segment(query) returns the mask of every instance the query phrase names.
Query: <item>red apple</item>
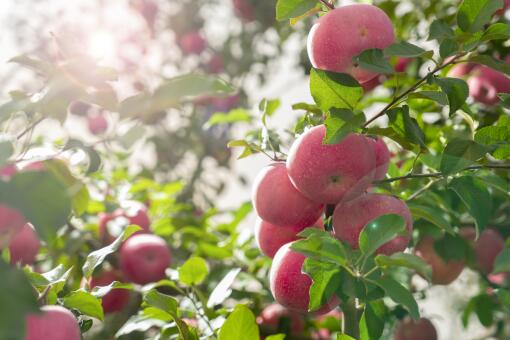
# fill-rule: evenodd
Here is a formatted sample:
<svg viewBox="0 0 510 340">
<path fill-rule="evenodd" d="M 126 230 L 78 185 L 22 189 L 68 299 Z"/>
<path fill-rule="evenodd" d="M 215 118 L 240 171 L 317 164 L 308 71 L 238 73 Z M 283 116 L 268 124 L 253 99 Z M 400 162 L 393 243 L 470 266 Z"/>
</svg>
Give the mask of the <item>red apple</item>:
<svg viewBox="0 0 510 340">
<path fill-rule="evenodd" d="M 242 19 L 247 22 L 250 22 L 255 20 L 255 11 L 253 7 L 249 2 L 248 4 L 248 0 L 232 0 L 233 5 L 236 15 L 240 17 Z"/>
<path fill-rule="evenodd" d="M 198 31 L 193 31 L 186 33 L 178 39 L 178 44 L 184 54 L 200 54 L 206 49 L 207 45 L 206 41 Z"/>
<path fill-rule="evenodd" d="M 238 107 L 240 99 L 239 95 L 230 95 L 232 96 L 220 97 L 215 97 L 211 98 L 211 104 L 213 108 L 215 111 L 224 112 L 228 112 L 232 109 Z"/>
<path fill-rule="evenodd" d="M 0 249 L 1 249 L 7 246 L 14 235 L 23 228 L 23 226 L 27 223 L 24 217 L 18 210 L 4 204 L 0 204 Z"/>
<path fill-rule="evenodd" d="M 105 313 L 110 313 L 117 312 L 125 308 L 125 306 L 129 303 L 130 295 L 129 290 L 117 288 L 112 290 L 102 297 L 102 303 L 103 309 Z M 111 270 L 112 271 L 105 271 L 91 278 L 90 283 L 90 287 L 93 288 L 99 286 L 106 286 L 110 285 L 114 281 L 122 282 L 123 280 L 122 276 L 115 271 Z"/>
<path fill-rule="evenodd" d="M 340 7 L 330 11 L 321 17 L 311 30 L 308 37 L 308 55 L 313 67 L 327 71 L 348 73 L 361 83 L 366 82 L 376 77 L 377 73 L 363 69 L 354 64 L 353 58 L 365 50 L 374 48 L 383 49 L 395 42 L 395 35 L 392 23 L 384 11 L 375 6 L 366 4 L 355 4 Z"/>
<path fill-rule="evenodd" d="M 145 284 L 158 281 L 165 278 L 165 270 L 170 265 L 172 257 L 169 249 L 164 239 L 158 236 L 150 234 L 139 234 L 131 237 L 122 245 L 120 252 L 120 268 L 127 279 L 132 282 L 140 284 Z"/>
<path fill-rule="evenodd" d="M 397 61 L 395 65 L 395 71 L 398 72 L 402 73 L 405 72 L 410 63 L 414 60 L 411 58 L 398 57 Z"/>
<path fill-rule="evenodd" d="M 319 125 L 305 132 L 295 141 L 290 150 L 287 161 L 288 174 L 293 184 L 303 195 L 316 202 L 333 204 L 360 196 L 370 185 L 375 175 L 375 160 L 374 149 L 371 144 L 364 136 L 352 133 L 345 137 L 339 144 L 331 145 L 324 145 L 323 141 L 326 131 L 325 125 Z"/>
<path fill-rule="evenodd" d="M 87 122 L 88 128 L 91 134 L 98 135 L 102 134 L 107 131 L 108 127 L 108 122 L 107 120 L 102 113 L 95 113 L 93 114 L 89 114 L 87 117 Z"/>
<path fill-rule="evenodd" d="M 106 243 L 112 243 L 119 234 L 123 227 L 132 224 L 140 226 L 143 229 L 134 234 L 145 233 L 150 233 L 150 220 L 147 213 L 147 209 L 141 206 L 140 207 L 136 207 L 126 210 L 118 209 L 110 213 L 99 213 L 99 234 L 101 239 Z"/>
<path fill-rule="evenodd" d="M 505 241 L 501 235 L 496 231 L 492 229 L 485 229 L 480 235 L 479 239 L 475 243 L 474 247 L 476 256 L 477 266 L 481 271 L 482 273 L 487 274 L 492 273 L 494 264 L 496 258 L 499 254 L 505 247 Z"/>
<path fill-rule="evenodd" d="M 429 319 L 421 318 L 416 321 L 408 317 L 402 321 L 398 324 L 394 334 L 394 340 L 437 340 L 438 338 L 437 332 L 434 326 Z"/>
<path fill-rule="evenodd" d="M 311 278 L 302 272 L 302 267 L 305 257 L 302 253 L 295 252 L 290 249 L 293 242 L 286 244 L 280 248 L 274 257 L 270 272 L 270 289 L 275 300 L 281 305 L 292 310 L 300 312 L 307 312 L 309 303 L 309 289 L 312 283 Z M 339 305 L 339 299 L 334 295 L 327 303 L 315 312 L 316 315 L 327 313 Z"/>
<path fill-rule="evenodd" d="M 472 71 L 479 65 L 472 63 L 461 63 L 456 65 L 449 71 L 448 76 L 450 77 L 459 78 L 463 78 L 468 75 L 469 75 L 471 71 Z"/>
<path fill-rule="evenodd" d="M 471 77 L 467 80 L 471 97 L 476 101 L 489 106 L 497 104 L 499 102 L 498 93 L 510 93 L 510 78 L 502 73 L 485 66 L 480 66 L 473 70 Z"/>
<path fill-rule="evenodd" d="M 224 71 L 224 64 L 222 56 L 218 54 L 214 54 L 209 60 L 207 63 L 206 68 L 207 66 L 207 71 L 212 74 L 216 74 L 220 73 Z"/>
<path fill-rule="evenodd" d="M 16 233 L 11 240 L 9 244 L 10 258 L 11 264 L 21 263 L 23 265 L 28 265 L 34 262 L 40 248 L 41 244 L 38 236 L 34 228 L 31 224 L 28 223 L 23 226 L 21 230 Z"/>
<path fill-rule="evenodd" d="M 34 161 L 23 166 L 20 170 L 21 171 L 46 171 L 46 167 L 45 166 L 44 161 Z"/>
<path fill-rule="evenodd" d="M 358 249 L 359 235 L 367 223 L 382 215 L 393 214 L 401 215 L 406 222 L 407 233 L 396 237 L 383 245 L 375 253 L 388 255 L 405 250 L 409 242 L 411 236 L 413 223 L 411 214 L 406 204 L 401 200 L 392 196 L 377 194 L 366 194 L 353 200 L 341 203 L 336 206 L 333 216 L 333 228 L 334 236 L 339 239 L 348 242 L 353 249 Z"/>
<path fill-rule="evenodd" d="M 278 328 L 282 322 L 282 318 L 288 319 L 288 323 L 289 329 L 287 330 L 293 335 L 298 335 L 304 331 L 305 327 L 305 322 L 303 316 L 299 313 L 290 310 L 278 304 L 274 303 L 265 307 L 257 318 L 257 322 L 263 330 L 270 334 L 283 331 L 283 330 Z"/>
<path fill-rule="evenodd" d="M 369 138 L 373 145 L 375 156 L 375 167 L 376 165 L 374 180 L 378 181 L 385 179 L 389 167 L 389 163 L 391 156 L 391 154 L 386 144 L 382 138 L 379 137 L 375 139 Z"/>
<path fill-rule="evenodd" d="M 366 82 L 359 84 L 361 85 L 363 89 L 365 94 L 371 91 L 381 84 L 381 77 L 383 76 L 378 76 L 380 77 L 375 77 L 372 79 Z"/>
<path fill-rule="evenodd" d="M 252 200 L 254 208 L 260 218 L 269 223 L 280 226 L 291 226 L 297 228 L 304 228 L 313 225 L 322 214 L 323 210 L 323 205 L 312 201 L 301 194 L 292 184 L 290 180 L 284 163 L 273 163 L 262 170 L 256 178 L 253 187 Z"/>
<path fill-rule="evenodd" d="M 436 252 L 434 248 L 434 238 L 425 235 L 415 246 L 415 253 L 431 266 L 432 270 L 432 274 L 431 283 L 438 285 L 447 285 L 454 281 L 460 275 L 464 268 L 464 262 L 456 260 L 446 261 L 441 258 Z"/>
<path fill-rule="evenodd" d="M 17 169 L 15 165 L 13 164 L 8 164 L 10 165 L 6 165 L 0 168 L 0 180 L 9 180 L 17 171 Z"/>
<path fill-rule="evenodd" d="M 75 316 L 66 308 L 59 306 L 43 306 L 40 314 L 29 314 L 26 318 L 26 331 L 25 340 L 80 340 L 81 338 L 80 330 Z"/>
</svg>

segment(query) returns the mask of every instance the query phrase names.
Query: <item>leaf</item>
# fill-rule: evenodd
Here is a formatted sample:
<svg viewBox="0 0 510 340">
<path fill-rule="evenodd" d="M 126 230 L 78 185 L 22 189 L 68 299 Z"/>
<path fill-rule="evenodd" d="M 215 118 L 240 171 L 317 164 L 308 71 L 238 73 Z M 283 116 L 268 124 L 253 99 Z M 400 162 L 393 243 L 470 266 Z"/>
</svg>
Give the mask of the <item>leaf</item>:
<svg viewBox="0 0 510 340">
<path fill-rule="evenodd" d="M 278 0 L 276 4 L 276 19 L 280 21 L 285 20 L 301 16 L 317 5 L 317 0 Z"/>
<path fill-rule="evenodd" d="M 387 215 L 382 215 L 367 223 L 359 235 L 359 248 L 367 256 L 375 252 L 378 248 L 394 238 L 397 235 L 405 232 L 406 228 L 406 223 L 404 219 L 401 215 L 393 214 L 385 214 Z"/>
<path fill-rule="evenodd" d="M 83 290 L 79 290 L 72 292 L 63 299 L 64 306 L 70 309 L 76 309 L 82 314 L 96 318 L 102 321 L 104 317 L 103 310 L 100 299 L 87 292 Z"/>
<path fill-rule="evenodd" d="M 324 262 L 310 258 L 306 258 L 303 264 L 302 271 L 308 275 L 313 281 L 311 287 L 310 285 L 309 294 L 310 298 L 308 307 L 309 311 L 315 311 L 321 308 L 324 304 L 328 302 L 335 292 L 340 286 L 341 281 L 340 278 L 340 267 L 334 263 Z"/>
<path fill-rule="evenodd" d="M 412 318 L 416 320 L 420 319 L 420 315 L 417 303 L 410 291 L 408 290 L 398 282 L 388 276 L 381 276 L 375 283 L 382 288 L 385 292 L 394 302 L 403 306 L 408 310 Z"/>
<path fill-rule="evenodd" d="M 219 112 L 213 114 L 209 120 L 205 123 L 204 128 L 207 129 L 213 126 L 221 124 L 229 124 L 241 122 L 251 122 L 252 118 L 249 112 L 243 109 L 234 109 L 227 113 L 223 113 Z"/>
<path fill-rule="evenodd" d="M 437 40 L 440 42 L 448 38 L 453 38 L 454 36 L 454 32 L 448 23 L 444 22 L 446 21 L 436 19 L 432 23 L 430 27 L 429 35 L 428 40 Z"/>
<path fill-rule="evenodd" d="M 245 305 L 237 305 L 224 323 L 219 332 L 218 340 L 259 340 L 259 330 L 253 313 Z"/>
<path fill-rule="evenodd" d="M 445 93 L 440 91 L 422 91 L 418 92 L 412 93 L 408 96 L 408 98 L 413 99 L 428 99 L 434 101 L 443 106 L 448 105 L 448 99 Z"/>
<path fill-rule="evenodd" d="M 25 55 L 20 55 L 12 58 L 8 61 L 11 62 L 16 63 L 28 68 L 32 69 L 40 73 L 40 74 L 48 76 L 54 72 L 54 66 L 50 63 L 43 60 L 34 58 L 24 54 Z"/>
<path fill-rule="evenodd" d="M 404 41 L 405 42 L 395 43 L 384 49 L 384 56 L 397 56 L 401 57 L 410 58 L 424 56 L 428 58 L 433 55 L 433 51 L 427 51 L 418 46 Z"/>
<path fill-rule="evenodd" d="M 449 222 L 445 218 L 443 213 L 436 208 L 432 208 L 424 205 L 420 205 L 413 202 L 409 202 L 408 206 L 415 220 L 421 218 L 426 220 L 449 233 L 453 234 L 454 232 Z"/>
<path fill-rule="evenodd" d="M 426 148 L 425 141 L 425 136 L 423 132 L 415 119 L 410 117 L 409 112 L 409 106 L 404 106 L 389 110 L 387 114 L 389 118 L 389 124 L 392 129 L 402 137 L 409 142 L 416 144 L 423 148 Z"/>
<path fill-rule="evenodd" d="M 505 108 L 510 109 L 510 94 L 504 93 L 499 93 L 498 96 L 499 97 L 501 101 L 500 102 L 501 106 L 502 106 Z"/>
<path fill-rule="evenodd" d="M 10 158 L 14 151 L 14 147 L 11 139 L 4 135 L 0 133 L 0 167 L 4 166 L 7 162 L 8 159 Z"/>
<path fill-rule="evenodd" d="M 382 255 L 376 256 L 375 261 L 378 266 L 382 268 L 401 267 L 405 267 L 414 270 L 426 278 L 430 278 L 432 274 L 432 269 L 422 258 L 415 255 L 404 253 L 395 253 L 390 256 Z"/>
<path fill-rule="evenodd" d="M 365 115 L 361 112 L 354 113 L 347 109 L 340 109 L 332 108 L 329 113 L 324 123 L 326 127 L 326 133 L 324 139 L 324 144 L 336 144 L 340 143 L 342 139 L 352 132 L 360 128 L 365 122 Z"/>
<path fill-rule="evenodd" d="M 480 179 L 469 176 L 464 176 L 453 179 L 450 183 L 450 187 L 459 197 L 466 207 L 469 214 L 475 219 L 475 223 L 477 230 L 477 235 L 482 231 L 491 218 L 492 206 L 492 198 L 484 182 Z"/>
<path fill-rule="evenodd" d="M 491 153 L 496 159 L 502 160 L 510 157 L 510 126 L 502 125 L 495 126 L 490 126 L 484 127 L 478 130 L 475 134 L 475 141 L 481 144 L 494 147 Z"/>
<path fill-rule="evenodd" d="M 360 320 L 360 340 L 366 340 L 379 339 L 382 335 L 384 329 L 385 321 L 388 312 L 386 306 L 382 300 L 377 300 L 366 304 L 364 311 Z"/>
<path fill-rule="evenodd" d="M 498 288 L 500 289 L 495 290 L 495 292 L 500 301 L 504 307 L 508 310 L 510 310 L 510 291 L 506 290 L 508 289 Z"/>
<path fill-rule="evenodd" d="M 332 108 L 353 110 L 363 95 L 363 89 L 356 80 L 349 75 L 341 73 L 334 73 L 316 69 L 312 69 L 310 75 L 310 88 L 311 94 L 317 104 L 323 111 L 327 111 Z"/>
<path fill-rule="evenodd" d="M 440 166 L 440 170 L 443 174 L 448 175 L 453 174 L 462 170 L 471 165 L 484 156 L 488 152 L 488 148 L 471 140 L 466 140 L 458 138 L 451 140 L 445 148 L 442 155 Z"/>
<path fill-rule="evenodd" d="M 208 266 L 206 261 L 202 258 L 198 257 L 192 257 L 187 260 L 178 270 L 179 276 L 179 281 L 190 286 L 195 285 L 201 284 L 207 276 L 209 272 Z"/>
<path fill-rule="evenodd" d="M 131 290 L 135 289 L 133 285 L 129 283 L 123 283 L 116 281 L 112 281 L 109 285 L 105 286 L 96 286 L 91 290 L 91 294 L 96 297 L 101 298 L 102 298 L 110 292 L 115 289 L 120 289 Z"/>
<path fill-rule="evenodd" d="M 510 271 L 510 248 L 504 248 L 497 256 L 495 260 L 494 265 L 493 273 L 495 274 Z"/>
<path fill-rule="evenodd" d="M 336 340 L 357 340 L 352 337 L 346 334 L 338 334 Z"/>
<path fill-rule="evenodd" d="M 356 65 L 366 70 L 378 73 L 393 74 L 394 70 L 390 63 L 386 59 L 382 50 L 378 49 L 367 49 L 357 56 L 353 58 L 355 65 Z"/>
<path fill-rule="evenodd" d="M 52 286 L 51 290 L 57 295 L 64 287 L 66 283 L 72 272 L 72 267 L 67 270 L 66 271 L 65 267 L 61 264 L 51 270 L 42 274 L 37 272 L 32 271 L 27 267 L 25 267 L 25 273 L 29 279 L 32 284 L 41 291 L 50 285 Z"/>
<path fill-rule="evenodd" d="M 455 54 L 456 54 L 459 49 L 459 44 L 456 40 L 452 39 L 445 39 L 445 40 L 441 42 L 439 51 L 440 53 L 441 58 L 445 59 Z"/>
<path fill-rule="evenodd" d="M 144 296 L 144 302 L 151 306 L 155 307 L 162 310 L 171 315 L 177 315 L 178 307 L 178 302 L 172 297 L 159 292 L 155 289 L 151 289 L 151 290 L 147 292 Z"/>
<path fill-rule="evenodd" d="M 498 40 L 502 40 L 509 39 L 510 37 L 510 26 L 509 24 L 501 23 L 497 23 L 490 25 L 485 31 L 481 39 L 483 41 Z"/>
<path fill-rule="evenodd" d="M 499 60 L 494 58 L 494 57 L 487 55 L 480 55 L 478 54 L 468 59 L 470 60 L 467 61 L 484 65 L 501 72 L 507 75 L 508 76 L 510 76 L 510 64 L 504 61 Z"/>
<path fill-rule="evenodd" d="M 123 133 L 118 135 L 117 138 L 118 141 L 125 150 L 130 150 L 134 145 L 137 141 L 143 140 L 146 134 L 146 129 L 143 125 L 137 124 L 131 127 Z"/>
<path fill-rule="evenodd" d="M 435 78 L 434 82 L 438 84 L 446 95 L 448 99 L 448 103 L 450 107 L 450 111 L 449 112 L 450 116 L 453 114 L 464 105 L 468 97 L 469 93 L 469 88 L 467 84 L 464 80 L 456 78 Z"/>
<path fill-rule="evenodd" d="M 286 336 L 285 334 L 273 334 L 275 335 L 271 335 L 265 338 L 267 340 L 283 340 L 287 337 Z"/>
<path fill-rule="evenodd" d="M 113 253 L 118 250 L 123 242 L 127 239 L 134 233 L 142 229 L 138 226 L 134 225 L 128 225 L 117 238 L 114 242 L 107 246 L 98 250 L 92 252 L 88 255 L 86 260 L 82 268 L 83 273 L 84 277 L 88 279 L 93 275 L 94 269 L 101 265 L 107 256 Z"/>
<path fill-rule="evenodd" d="M 494 13 L 499 9 L 503 8 L 503 0 L 464 0 L 460 6 L 457 15 L 457 22 L 461 30 L 465 32 L 475 33 L 483 29 L 486 24 L 489 23 Z"/>
<path fill-rule="evenodd" d="M 208 300 L 207 305 L 208 308 L 212 308 L 222 303 L 229 297 L 232 292 L 231 286 L 239 273 L 241 272 L 241 268 L 234 268 L 236 269 L 231 269 L 217 285 L 211 293 Z"/>
<path fill-rule="evenodd" d="M 346 251 L 342 243 L 330 235 L 323 236 L 313 235 L 306 239 L 298 240 L 291 245 L 291 249 L 297 252 L 299 252 L 310 258 L 333 263 L 341 266 L 347 264 Z"/>
</svg>

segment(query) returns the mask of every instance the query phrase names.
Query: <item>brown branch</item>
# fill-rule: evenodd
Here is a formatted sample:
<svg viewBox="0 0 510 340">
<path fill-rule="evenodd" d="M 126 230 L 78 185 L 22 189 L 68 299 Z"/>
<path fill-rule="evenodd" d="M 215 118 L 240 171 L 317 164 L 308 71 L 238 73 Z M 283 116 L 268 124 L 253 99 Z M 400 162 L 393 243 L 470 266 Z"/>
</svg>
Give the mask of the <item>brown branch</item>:
<svg viewBox="0 0 510 340">
<path fill-rule="evenodd" d="M 327 7 L 331 10 L 335 9 L 335 8 L 333 4 L 325 0 L 320 0 L 318 1 Z"/>
</svg>

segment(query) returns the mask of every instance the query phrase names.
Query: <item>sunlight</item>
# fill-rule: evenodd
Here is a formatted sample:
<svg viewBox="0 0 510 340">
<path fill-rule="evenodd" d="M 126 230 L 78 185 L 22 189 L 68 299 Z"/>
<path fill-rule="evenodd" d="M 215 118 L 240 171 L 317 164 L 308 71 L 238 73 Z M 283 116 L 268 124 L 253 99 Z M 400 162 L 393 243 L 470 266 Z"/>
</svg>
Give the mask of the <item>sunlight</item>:
<svg viewBox="0 0 510 340">
<path fill-rule="evenodd" d="M 104 59 L 110 60 L 116 57 L 116 47 L 117 43 L 115 38 L 110 32 L 104 31 L 96 31 L 89 38 L 87 51 L 90 56 L 94 58 L 99 60 Z"/>
</svg>

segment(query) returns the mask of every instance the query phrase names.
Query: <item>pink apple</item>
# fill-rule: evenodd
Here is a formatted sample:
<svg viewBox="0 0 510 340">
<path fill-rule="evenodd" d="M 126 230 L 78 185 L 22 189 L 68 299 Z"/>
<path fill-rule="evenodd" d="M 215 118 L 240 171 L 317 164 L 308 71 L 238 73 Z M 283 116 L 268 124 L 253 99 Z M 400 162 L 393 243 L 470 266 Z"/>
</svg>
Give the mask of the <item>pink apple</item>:
<svg viewBox="0 0 510 340">
<path fill-rule="evenodd" d="M 216 74 L 220 73 L 224 71 L 224 64 L 222 56 L 218 54 L 214 54 L 209 60 L 207 63 L 206 68 L 207 66 L 207 71 L 212 74 Z"/>
<path fill-rule="evenodd" d="M 11 240 L 9 244 L 9 247 L 11 264 L 21 263 L 23 265 L 29 265 L 33 263 L 39 251 L 41 244 L 38 236 L 34 228 L 31 224 L 28 223 L 23 226 L 21 230 L 16 233 Z"/>
<path fill-rule="evenodd" d="M 102 134 L 107 131 L 108 127 L 108 122 L 104 115 L 101 113 L 95 113 L 93 114 L 89 114 L 87 118 L 87 122 L 88 128 L 91 134 L 98 135 Z"/>
<path fill-rule="evenodd" d="M 331 145 L 322 144 L 326 130 L 325 125 L 319 125 L 305 132 L 295 141 L 290 150 L 287 161 L 288 174 L 293 184 L 303 195 L 316 202 L 333 204 L 360 196 L 370 185 L 375 175 L 375 161 L 374 148 L 364 136 L 352 133 L 345 137 L 339 144 Z"/>
<path fill-rule="evenodd" d="M 117 312 L 122 310 L 126 307 L 129 302 L 130 296 L 129 290 L 117 288 L 112 290 L 102 297 L 102 303 L 103 309 L 105 313 L 110 313 Z M 90 283 L 90 287 L 93 288 L 99 286 L 107 286 L 115 281 L 120 282 L 124 282 L 121 274 L 115 271 L 111 270 L 109 271 L 105 271 L 91 278 Z"/>
<path fill-rule="evenodd" d="M 366 194 L 355 199 L 338 204 L 334 210 L 333 219 L 333 228 L 334 236 L 338 239 L 348 242 L 353 249 L 358 249 L 359 245 L 359 235 L 367 223 L 382 215 L 393 214 L 401 215 L 406 222 L 407 233 L 396 237 L 379 248 L 375 253 L 388 255 L 405 250 L 409 242 L 411 236 L 413 223 L 411 214 L 406 204 L 399 199 L 392 196 L 377 194 Z"/>
<path fill-rule="evenodd" d="M 26 319 L 26 331 L 25 340 L 80 340 L 81 338 L 80 330 L 75 316 L 66 308 L 59 306 L 45 306 L 41 308 L 41 313 L 28 315 Z"/>
<path fill-rule="evenodd" d="M 240 17 L 242 19 L 247 22 L 250 22 L 255 20 L 255 11 L 253 7 L 249 2 L 248 4 L 248 0 L 232 0 L 233 5 L 236 15 Z"/>
<path fill-rule="evenodd" d="M 384 77 L 382 76 L 378 76 L 366 82 L 360 84 L 363 89 L 365 94 L 371 91 L 381 84 L 381 77 Z"/>
<path fill-rule="evenodd" d="M 467 81 L 468 82 L 470 95 L 474 100 L 489 106 L 497 104 L 499 102 L 498 93 L 510 93 L 510 78 L 502 73 L 485 66 L 480 66 L 473 70 L 472 75 Z"/>
<path fill-rule="evenodd" d="M 472 63 L 459 63 L 461 64 L 457 64 L 449 71 L 448 76 L 450 77 L 459 78 L 463 78 L 468 75 L 479 65 Z"/>
<path fill-rule="evenodd" d="M 206 49 L 207 45 L 206 41 L 198 31 L 193 31 L 186 33 L 178 39 L 178 44 L 184 54 L 200 54 Z"/>
<path fill-rule="evenodd" d="M 27 223 L 23 215 L 16 209 L 11 207 L 4 204 L 0 204 L 0 249 L 6 247 L 9 243 L 12 237 L 23 228 L 23 226 Z"/>
<path fill-rule="evenodd" d="M 299 335 L 304 331 L 305 327 L 305 321 L 302 314 L 290 310 L 278 304 L 274 303 L 265 307 L 257 318 L 257 322 L 262 329 L 263 330 L 270 334 L 283 331 L 279 327 L 282 322 L 282 318 L 288 319 L 288 324 L 290 328 L 288 331 L 293 335 Z"/>
<path fill-rule="evenodd" d="M 396 340 L 437 340 L 438 338 L 437 332 L 434 326 L 429 319 L 423 318 L 418 319 L 420 320 L 415 321 L 409 317 L 407 317 L 397 325 L 393 339 Z"/>
<path fill-rule="evenodd" d="M 299 312 L 307 312 L 309 303 L 309 290 L 312 283 L 311 278 L 302 272 L 302 266 L 305 259 L 304 255 L 300 253 L 292 251 L 290 248 L 293 243 L 287 243 L 279 249 L 274 258 L 270 272 L 270 287 L 273 297 L 280 305 Z M 327 303 L 315 312 L 316 315 L 327 313 L 339 305 L 339 299 L 334 295 Z"/>
<path fill-rule="evenodd" d="M 240 99 L 239 95 L 230 95 L 232 96 L 220 97 L 215 97 L 211 98 L 211 104 L 214 110 L 216 111 L 223 112 L 227 112 L 234 108 L 238 107 L 239 105 Z"/>
<path fill-rule="evenodd" d="M 474 247 L 476 256 L 477 265 L 483 274 L 488 274 L 492 272 L 495 260 L 499 253 L 504 249 L 505 245 L 505 241 L 501 235 L 496 231 L 492 229 L 485 229 L 480 235 L 479 239 L 475 243 Z"/>
<path fill-rule="evenodd" d="M 147 209 L 142 206 L 138 207 L 133 207 L 127 210 L 118 209 L 110 213 L 99 213 L 99 237 L 106 243 L 112 243 L 121 231 L 122 227 L 132 224 L 140 226 L 143 229 L 134 234 L 145 233 L 150 233 L 150 220 L 147 213 Z"/>
<path fill-rule="evenodd" d="M 120 267 L 125 276 L 129 281 L 140 284 L 145 284 L 158 281 L 165 278 L 165 270 L 170 265 L 172 257 L 169 249 L 164 239 L 158 236 L 150 234 L 137 234 L 125 241 L 120 250 Z"/>
<path fill-rule="evenodd" d="M 375 157 L 375 167 L 376 165 L 374 180 L 377 181 L 385 179 L 389 167 L 389 163 L 391 156 L 391 154 L 386 144 L 382 138 L 380 137 L 375 139 L 369 138 L 372 143 L 374 149 Z"/>
<path fill-rule="evenodd" d="M 292 184 L 290 180 L 284 163 L 280 162 L 271 164 L 263 169 L 256 178 L 253 187 L 252 200 L 254 208 L 260 218 L 269 223 L 280 226 L 289 226 L 297 228 L 304 228 L 313 225 L 322 214 L 323 210 L 323 205 L 312 201 L 301 194 Z"/>
<path fill-rule="evenodd" d="M 395 42 L 395 35 L 392 23 L 384 11 L 375 6 L 366 4 L 355 4 L 340 7 L 330 11 L 319 19 L 317 23 L 312 27 L 308 37 L 308 55 L 313 66 L 319 69 L 335 72 L 348 73 L 361 83 L 367 82 L 377 76 L 377 73 L 363 69 L 354 64 L 353 58 L 365 50 L 374 48 L 383 49 Z"/>
<path fill-rule="evenodd" d="M 0 168 L 0 180 L 9 180 L 17 171 L 17 169 L 15 165 L 13 164 L 9 164 Z"/>
<path fill-rule="evenodd" d="M 395 65 L 395 71 L 401 73 L 405 72 L 410 63 L 414 60 L 411 58 L 398 57 L 397 61 Z"/>
<path fill-rule="evenodd" d="M 73 114 L 80 116 L 84 116 L 87 115 L 87 114 L 91 108 L 91 105 L 87 103 L 79 101 L 75 101 L 71 103 L 69 107 L 69 111 Z"/>
</svg>

